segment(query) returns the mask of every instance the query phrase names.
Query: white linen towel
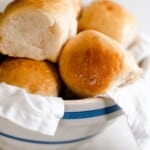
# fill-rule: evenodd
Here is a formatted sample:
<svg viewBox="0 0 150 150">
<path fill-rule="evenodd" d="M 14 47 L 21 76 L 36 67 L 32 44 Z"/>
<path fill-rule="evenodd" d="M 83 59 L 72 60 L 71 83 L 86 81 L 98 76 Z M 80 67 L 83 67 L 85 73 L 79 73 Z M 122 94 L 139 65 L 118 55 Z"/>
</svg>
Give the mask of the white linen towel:
<svg viewBox="0 0 150 150">
<path fill-rule="evenodd" d="M 28 130 L 34 131 L 40 133 L 53 136 L 54 135 L 60 120 L 64 113 L 64 103 L 62 99 L 61 98 L 53 97 L 45 97 L 37 95 L 34 95 L 26 93 L 23 89 L 2 83 L 1 85 L 0 83 L 0 117 L 4 118 L 11 122 L 21 126 L 22 127 Z"/>
<path fill-rule="evenodd" d="M 107 96 L 111 98 L 120 106 L 127 117 L 128 123 L 139 147 L 142 150 L 150 150 L 150 41 L 149 37 L 144 35 L 140 35 L 137 39 L 136 43 L 131 47 L 129 51 L 136 59 L 139 64 L 143 69 L 144 71 L 143 75 L 140 80 L 139 80 L 133 84 L 120 88 L 116 89 L 116 91 L 108 94 Z"/>
</svg>

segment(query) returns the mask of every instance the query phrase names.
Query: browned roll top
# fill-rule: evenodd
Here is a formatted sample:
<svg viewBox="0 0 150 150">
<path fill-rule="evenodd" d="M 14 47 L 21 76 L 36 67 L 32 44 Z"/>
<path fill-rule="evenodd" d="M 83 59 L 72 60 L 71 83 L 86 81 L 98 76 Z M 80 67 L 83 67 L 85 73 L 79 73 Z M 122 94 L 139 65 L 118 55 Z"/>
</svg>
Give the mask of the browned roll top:
<svg viewBox="0 0 150 150">
<path fill-rule="evenodd" d="M 60 82 L 58 74 L 54 66 L 48 62 L 31 60 L 27 59 L 17 58 L 10 58 L 3 61 L 0 66 L 0 82 L 4 82 L 8 84 L 20 87 L 25 89 L 27 92 L 32 93 L 38 94 L 46 96 L 58 96 L 60 88 Z"/>
<path fill-rule="evenodd" d="M 130 68 L 126 61 L 127 60 L 127 56 L 124 50 L 121 49 L 117 43 L 104 35 L 98 32 L 90 30 L 86 31 L 82 32 L 74 38 L 68 42 L 62 51 L 59 61 L 59 68 L 62 78 L 68 87 L 75 93 L 81 97 L 87 97 L 96 95 L 101 93 L 105 93 L 111 89 L 115 88 L 127 81 L 127 77 L 129 79 L 131 74 L 135 71 L 135 75 L 139 70 L 135 63 L 135 68 Z M 130 62 L 130 58 L 129 59 Z"/>
</svg>

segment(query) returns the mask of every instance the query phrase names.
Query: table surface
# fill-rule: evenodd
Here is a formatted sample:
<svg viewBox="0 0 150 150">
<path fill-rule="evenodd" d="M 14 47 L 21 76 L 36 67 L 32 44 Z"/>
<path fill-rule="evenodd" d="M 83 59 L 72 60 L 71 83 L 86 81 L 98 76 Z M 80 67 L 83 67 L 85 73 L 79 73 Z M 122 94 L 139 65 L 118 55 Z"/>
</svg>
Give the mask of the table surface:
<svg viewBox="0 0 150 150">
<path fill-rule="evenodd" d="M 87 143 L 89 144 L 82 145 L 78 150 L 121 150 L 138 150 L 137 146 L 135 142 L 131 132 L 128 126 L 125 116 L 122 116 L 120 117 L 100 135 L 98 136 L 90 142 Z M 150 35 L 150 21 L 148 18 L 150 14 L 150 8 L 149 10 L 150 2 L 150 1 L 146 0 L 115 0 L 121 4 L 131 12 L 136 18 L 138 22 L 139 26 L 139 30 L 146 33 Z M 3 6 L 3 4 L 7 1 L 3 0 L 0 0 L 0 5 Z M 86 1 L 86 2 L 91 0 L 83 0 Z"/>
</svg>

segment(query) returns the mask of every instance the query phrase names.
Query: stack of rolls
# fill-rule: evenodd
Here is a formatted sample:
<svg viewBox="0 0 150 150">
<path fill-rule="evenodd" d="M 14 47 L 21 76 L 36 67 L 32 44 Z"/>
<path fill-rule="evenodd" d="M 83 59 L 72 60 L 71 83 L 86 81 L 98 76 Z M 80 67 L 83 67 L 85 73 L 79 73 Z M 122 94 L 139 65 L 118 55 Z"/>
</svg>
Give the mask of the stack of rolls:
<svg viewBox="0 0 150 150">
<path fill-rule="evenodd" d="M 16 0 L 9 4 L 1 16 L 0 27 L 0 52 L 5 55 L 11 56 L 11 58 L 6 59 L 1 63 L 0 70 L 0 82 L 5 82 L 23 88 L 28 92 L 33 93 L 44 95 L 54 96 L 58 96 L 60 91 L 61 83 L 59 75 L 55 64 L 51 64 L 57 62 L 60 51 L 62 47 L 68 39 L 75 35 L 77 30 L 77 16 L 79 12 L 80 8 L 80 2 L 76 3 L 75 0 Z M 49 59 L 49 62 L 44 61 Z"/>
<path fill-rule="evenodd" d="M 126 84 L 131 83 L 139 78 L 142 72 L 136 63 L 133 57 L 129 55 L 125 48 L 132 44 L 136 36 L 136 32 L 137 28 L 135 20 L 133 16 L 129 14 L 126 10 L 119 5 L 113 2 L 105 0 L 98 0 L 87 6 L 82 9 L 82 0 L 15 0 L 9 4 L 3 13 L 0 17 L 0 53 L 6 57 L 0 57 L 1 61 L 0 66 L 0 82 L 4 82 L 24 89 L 29 93 L 39 94 L 45 96 L 63 96 L 66 98 L 79 98 L 92 97 L 100 94 L 104 94 Z"/>
</svg>

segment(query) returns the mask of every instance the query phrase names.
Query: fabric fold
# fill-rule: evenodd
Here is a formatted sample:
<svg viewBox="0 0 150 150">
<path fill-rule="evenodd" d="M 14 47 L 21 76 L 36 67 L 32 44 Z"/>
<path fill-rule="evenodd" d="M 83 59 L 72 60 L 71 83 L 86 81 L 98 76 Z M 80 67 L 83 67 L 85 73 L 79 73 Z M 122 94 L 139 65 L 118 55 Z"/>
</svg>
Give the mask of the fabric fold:
<svg viewBox="0 0 150 150">
<path fill-rule="evenodd" d="M 26 93 L 23 89 L 8 85 L 4 83 L 0 84 L 0 97 L 1 95 L 0 102 L 0 117 L 2 117 L 10 121 L 10 123 L 12 122 L 28 130 L 30 130 L 44 134 L 53 136 L 54 135 L 60 120 L 63 116 L 64 112 L 64 103 L 62 99 L 57 97 L 45 97 L 37 95 L 34 95 Z"/>
</svg>

